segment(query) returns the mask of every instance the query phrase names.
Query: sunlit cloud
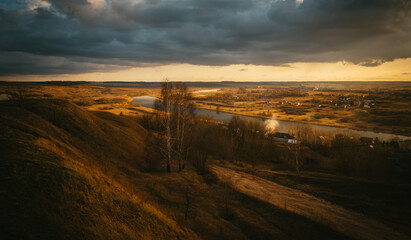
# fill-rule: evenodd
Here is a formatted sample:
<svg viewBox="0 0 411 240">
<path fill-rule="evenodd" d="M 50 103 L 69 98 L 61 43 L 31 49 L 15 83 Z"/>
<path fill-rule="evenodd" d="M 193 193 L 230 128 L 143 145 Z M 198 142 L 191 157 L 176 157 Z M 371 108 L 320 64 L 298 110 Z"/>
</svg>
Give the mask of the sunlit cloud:
<svg viewBox="0 0 411 240">
<path fill-rule="evenodd" d="M 26 1 L 6 1 L 0 5 L 0 76 L 15 75 L 38 75 L 79 74 L 100 72 L 121 71 L 149 66 L 162 66 L 184 64 L 206 66 L 258 65 L 269 66 L 291 66 L 295 63 L 345 63 L 374 68 L 396 60 L 411 58 L 411 17 L 408 13 L 411 9 L 411 2 L 398 0 L 383 0 L 373 2 L 372 8 L 368 0 L 278 0 L 274 1 L 256 0 L 170 0 L 166 1 L 146 0 L 135 1 L 127 0 L 78 0 L 74 1 L 56 0 L 28 0 Z"/>
<path fill-rule="evenodd" d="M 42 0 L 27 0 L 27 6 L 28 4 L 27 8 L 30 10 L 34 10 L 38 8 L 50 8 L 51 6 L 51 5 L 48 1 Z"/>
</svg>

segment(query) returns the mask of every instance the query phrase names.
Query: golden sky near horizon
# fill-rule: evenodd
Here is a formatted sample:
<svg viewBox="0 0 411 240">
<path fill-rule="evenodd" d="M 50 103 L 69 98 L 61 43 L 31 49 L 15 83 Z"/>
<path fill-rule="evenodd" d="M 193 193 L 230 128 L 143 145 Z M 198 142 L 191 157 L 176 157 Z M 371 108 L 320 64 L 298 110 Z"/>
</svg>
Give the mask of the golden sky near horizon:
<svg viewBox="0 0 411 240">
<path fill-rule="evenodd" d="M 406 59 L 399 59 L 374 67 L 366 67 L 349 63 L 340 62 L 334 63 L 294 63 L 289 65 L 289 67 L 246 65 L 212 66 L 208 66 L 184 64 L 168 65 L 151 67 L 133 68 L 125 70 L 116 71 L 78 74 L 43 75 L 29 75 L 7 76 L 0 77 L 0 80 L 13 81 L 58 81 L 62 80 L 69 81 L 160 81 L 164 78 L 168 78 L 172 81 L 411 81 L 411 58 Z"/>
</svg>

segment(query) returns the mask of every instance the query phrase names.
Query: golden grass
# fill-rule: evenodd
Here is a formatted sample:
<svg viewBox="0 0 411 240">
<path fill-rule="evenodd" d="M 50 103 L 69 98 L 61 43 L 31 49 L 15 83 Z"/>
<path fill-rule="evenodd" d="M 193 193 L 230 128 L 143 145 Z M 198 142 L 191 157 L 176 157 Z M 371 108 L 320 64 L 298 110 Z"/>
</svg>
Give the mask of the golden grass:
<svg viewBox="0 0 411 240">
<path fill-rule="evenodd" d="M 410 126 L 406 123 L 410 121 L 409 106 L 409 99 L 396 95 L 394 89 L 391 94 L 381 93 L 368 94 L 351 91 L 307 91 L 307 96 L 284 96 L 280 94 L 276 97 L 265 97 L 253 99 L 266 91 L 266 89 L 252 88 L 248 88 L 246 93 L 239 93 L 237 88 L 226 88 L 218 92 L 220 94 L 230 94 L 234 96 L 246 96 L 250 99 L 246 101 L 240 101 L 233 98 L 225 99 L 208 99 L 200 98 L 195 101 L 196 106 L 199 108 L 217 111 L 217 105 L 219 111 L 247 116 L 265 118 L 270 118 L 271 116 L 266 116 L 267 110 L 275 119 L 330 126 L 343 127 L 359 130 L 363 130 L 376 131 L 411 136 L 411 131 Z M 365 109 L 356 105 L 348 109 L 334 106 L 338 97 L 348 95 L 352 97 L 365 97 L 373 100 L 373 102 L 377 104 L 370 109 Z M 272 89 L 287 93 L 287 89 L 277 88 Z M 313 107 L 312 105 L 318 103 L 328 107 Z M 303 106 L 299 106 L 293 105 L 298 99 Z M 288 103 L 283 105 L 278 102 L 285 99 Z M 396 122 L 395 119 L 402 119 Z"/>
<path fill-rule="evenodd" d="M 131 120 L 125 119 L 120 124 L 114 125 L 108 120 L 103 120 L 66 102 L 55 102 L 63 108 L 58 109 L 60 118 L 53 123 L 48 121 L 47 102 L 42 101 L 25 102 L 25 107 L 3 106 L 0 121 L 3 130 L 0 138 L 3 148 L 1 162 L 5 168 L 1 178 L 11 184 L 5 188 L 8 195 L 1 205 L 10 208 L 5 214 L 13 221 L 2 224 L 5 231 L 0 234 L 6 238 L 37 238 L 41 236 L 45 238 L 90 239 L 194 239 L 198 237 L 191 231 L 177 225 L 174 221 L 157 210 L 150 204 L 142 201 L 137 195 L 129 192 L 111 176 L 122 173 L 118 168 L 125 167 L 131 168 L 132 163 L 138 166 L 143 144 L 141 136 L 145 131 Z M 115 144 L 108 149 L 100 148 L 100 144 L 106 147 L 111 146 L 109 136 L 118 141 L 122 138 L 135 141 L 126 146 Z M 134 154 L 125 153 L 133 146 L 135 150 Z M 44 224 L 51 226 L 46 228 L 40 227 Z M 100 158 L 107 155 L 107 159 Z M 117 156 L 117 160 L 110 158 Z"/>
<path fill-rule="evenodd" d="M 10 102 L 0 103 L 1 114 L 0 119 L 1 132 L 0 137 L 1 162 L 0 181 L 5 185 L 1 188 L 6 197 L 0 199 L 0 205 L 8 210 L 3 215 L 10 221 L 2 222 L 1 236 L 5 239 L 11 238 L 86 239 L 197 239 L 258 239 L 321 238 L 328 235 L 340 240 L 344 236 L 304 218 L 287 212 L 236 192 L 226 185 L 219 183 L 213 175 L 200 175 L 190 166 L 181 173 L 175 172 L 168 174 L 161 172 L 144 173 L 139 170 L 144 168 L 145 131 L 132 116 L 120 116 L 105 112 L 90 112 L 68 101 L 57 100 L 29 99 L 17 104 Z M 187 221 L 184 217 L 188 193 L 191 202 Z M 295 227 L 302 230 L 298 232 L 294 231 Z"/>
</svg>

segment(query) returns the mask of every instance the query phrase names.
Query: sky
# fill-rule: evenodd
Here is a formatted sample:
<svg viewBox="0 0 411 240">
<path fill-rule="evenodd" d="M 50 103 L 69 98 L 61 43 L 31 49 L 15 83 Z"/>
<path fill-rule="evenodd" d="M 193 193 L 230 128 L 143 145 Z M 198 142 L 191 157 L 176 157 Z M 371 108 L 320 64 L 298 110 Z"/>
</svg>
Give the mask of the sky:
<svg viewBox="0 0 411 240">
<path fill-rule="evenodd" d="M 0 80 L 13 81 L 46 81 L 50 80 L 91 81 L 160 81 L 166 77 L 173 81 L 391 81 L 411 81 L 411 1 L 405 0 L 110 0 L 0 0 Z"/>
</svg>

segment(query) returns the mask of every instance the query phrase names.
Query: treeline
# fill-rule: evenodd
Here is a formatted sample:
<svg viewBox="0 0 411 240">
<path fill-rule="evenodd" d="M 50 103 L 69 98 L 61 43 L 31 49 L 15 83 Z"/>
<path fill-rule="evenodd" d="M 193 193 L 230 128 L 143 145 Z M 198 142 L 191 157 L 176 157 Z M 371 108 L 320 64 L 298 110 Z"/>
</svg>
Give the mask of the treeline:
<svg viewBox="0 0 411 240">
<path fill-rule="evenodd" d="M 162 82 L 162 100 L 156 103 L 156 114 L 145 115 L 140 118 L 140 124 L 150 132 L 147 142 L 147 168 L 152 169 L 165 169 L 169 171 L 182 171 L 188 163 L 192 164 L 199 172 L 206 171 L 208 161 L 213 159 L 231 161 L 239 164 L 244 163 L 248 164 L 252 167 L 260 163 L 274 163 L 278 168 L 294 170 L 299 173 L 305 170 L 336 172 L 348 175 L 370 177 L 384 177 L 396 175 L 400 176 L 408 174 L 411 165 L 407 160 L 408 153 L 400 150 L 395 143 L 383 143 L 368 139 L 363 139 L 347 134 L 334 134 L 330 132 L 321 132 L 315 131 L 308 125 L 298 124 L 288 130 L 295 140 L 291 143 L 282 143 L 275 140 L 272 135 L 267 133 L 262 123 L 248 119 L 233 117 L 228 124 L 217 123 L 211 116 L 196 116 L 189 91 L 185 85 L 174 85 L 169 82 Z"/>
<path fill-rule="evenodd" d="M 264 126 L 258 122 L 237 117 L 233 117 L 228 125 L 218 123 L 212 118 L 208 116 L 192 116 L 187 126 L 188 131 L 186 131 L 182 145 L 184 156 L 182 162 L 190 162 L 198 171 L 202 172 L 206 171 L 207 162 L 211 159 L 226 160 L 233 161 L 238 163 L 243 162 L 251 164 L 253 166 L 264 161 L 271 162 L 277 161 L 276 145 L 274 141 L 270 141 L 265 135 Z M 145 115 L 140 118 L 140 124 L 151 132 L 150 137 L 151 149 L 148 153 L 147 160 L 151 162 L 150 167 L 153 168 L 164 166 L 162 160 L 169 157 L 158 153 L 167 152 L 167 129 L 162 122 L 163 114 L 154 114 L 152 115 Z M 179 166 L 179 152 L 177 150 L 179 142 L 177 136 L 174 132 L 177 130 L 177 124 L 173 123 L 171 129 L 171 151 L 170 164 Z M 176 117 L 172 116 L 172 121 L 175 121 Z M 180 170 L 184 169 L 184 164 L 181 168 Z"/>
<path fill-rule="evenodd" d="M 411 170 L 411 164 L 409 160 L 410 151 L 400 149 L 398 142 L 393 140 L 386 142 L 371 138 L 357 136 L 349 132 L 336 134 L 330 131 L 322 131 L 314 130 L 311 126 L 304 124 L 298 124 L 288 130 L 290 134 L 295 136 L 295 138 L 299 140 L 301 145 L 305 146 L 309 153 L 305 155 L 304 162 L 311 163 L 311 166 L 306 166 L 307 168 L 322 169 L 321 170 L 337 172 L 347 175 L 377 178 L 384 177 L 404 177 L 408 178 Z"/>
</svg>

